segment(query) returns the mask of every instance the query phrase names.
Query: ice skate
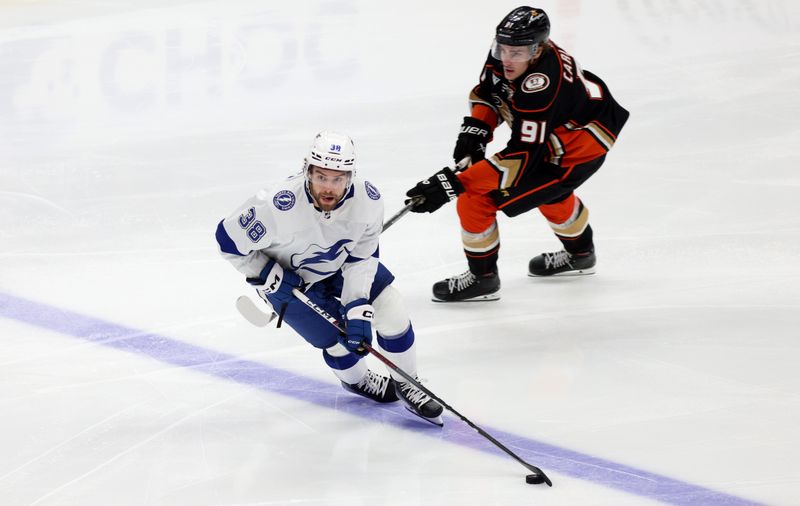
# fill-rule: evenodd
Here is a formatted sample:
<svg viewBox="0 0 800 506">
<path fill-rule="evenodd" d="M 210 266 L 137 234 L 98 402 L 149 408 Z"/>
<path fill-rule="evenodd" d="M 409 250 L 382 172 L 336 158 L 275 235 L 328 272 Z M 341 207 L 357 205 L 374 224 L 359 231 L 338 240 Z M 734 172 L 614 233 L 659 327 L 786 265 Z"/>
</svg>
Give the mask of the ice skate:
<svg viewBox="0 0 800 506">
<path fill-rule="evenodd" d="M 438 282 L 433 285 L 433 295 L 432 300 L 436 302 L 462 302 L 498 300 L 500 297 L 500 280 L 497 273 L 491 273 L 487 275 L 476 276 L 469 270 L 461 274 Z"/>
<path fill-rule="evenodd" d="M 443 420 L 441 416 L 443 411 L 443 407 L 429 396 L 409 382 L 395 382 L 394 387 L 397 396 L 403 403 L 410 412 L 437 426 L 443 426 Z"/>
<path fill-rule="evenodd" d="M 398 401 L 396 384 L 392 378 L 378 374 L 368 369 L 366 374 L 362 380 L 355 384 L 342 383 L 343 388 L 351 392 L 380 403 L 389 403 Z"/>
<path fill-rule="evenodd" d="M 596 256 L 593 251 L 583 254 L 571 254 L 564 250 L 556 252 L 546 253 L 537 256 L 530 260 L 529 265 L 529 276 L 534 277 L 560 275 L 564 276 L 573 275 L 586 275 L 595 273 Z"/>
</svg>

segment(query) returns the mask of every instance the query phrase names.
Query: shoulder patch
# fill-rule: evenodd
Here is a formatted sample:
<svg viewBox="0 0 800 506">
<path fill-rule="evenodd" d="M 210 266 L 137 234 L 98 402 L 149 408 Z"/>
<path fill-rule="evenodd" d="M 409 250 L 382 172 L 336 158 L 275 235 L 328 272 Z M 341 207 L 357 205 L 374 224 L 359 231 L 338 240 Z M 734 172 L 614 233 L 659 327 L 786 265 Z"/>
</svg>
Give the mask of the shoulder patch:
<svg viewBox="0 0 800 506">
<path fill-rule="evenodd" d="M 528 76 L 523 82 L 521 87 L 523 92 L 528 93 L 534 93 L 545 90 L 549 85 L 550 81 L 547 75 L 540 73 L 535 73 Z"/>
<path fill-rule="evenodd" d="M 296 198 L 293 192 L 286 190 L 280 190 L 273 198 L 273 203 L 277 209 L 282 211 L 286 211 L 292 208 L 296 202 Z"/>
<path fill-rule="evenodd" d="M 365 187 L 367 195 L 373 200 L 378 200 L 381 196 L 377 188 L 369 182 L 365 180 Z"/>
</svg>

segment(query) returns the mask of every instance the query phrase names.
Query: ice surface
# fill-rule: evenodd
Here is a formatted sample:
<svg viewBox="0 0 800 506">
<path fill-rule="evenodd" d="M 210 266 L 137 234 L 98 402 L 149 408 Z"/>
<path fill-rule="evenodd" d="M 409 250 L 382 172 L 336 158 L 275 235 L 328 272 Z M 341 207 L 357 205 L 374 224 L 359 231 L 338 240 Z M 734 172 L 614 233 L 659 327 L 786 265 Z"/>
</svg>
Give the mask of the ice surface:
<svg viewBox="0 0 800 506">
<path fill-rule="evenodd" d="M 289 329 L 253 328 L 234 310 L 235 299 L 248 289 L 217 253 L 213 233 L 217 222 L 256 190 L 297 170 L 313 134 L 326 127 L 346 130 L 356 139 L 361 173 L 382 189 L 389 215 L 401 207 L 405 189 L 447 164 L 470 88 L 479 74 L 496 22 L 516 4 L 461 1 L 384 3 L 360 1 L 257 2 L 7 1 L 0 8 L 0 463 L 0 502 L 5 505 L 120 504 L 567 505 L 800 503 L 800 394 L 800 254 L 799 162 L 800 4 L 788 1 L 543 1 L 553 23 L 552 37 L 606 82 L 632 116 L 602 170 L 578 191 L 591 212 L 599 258 L 595 277 L 532 280 L 525 275 L 528 258 L 559 246 L 538 213 L 500 220 L 502 300 L 466 306 L 433 304 L 429 299 L 431 283 L 465 269 L 454 205 L 429 216 L 407 215 L 382 237 L 381 258 L 393 270 L 413 318 L 418 340 L 420 371 L 429 388 L 554 479 L 554 488 L 524 484 L 526 470 L 451 415 L 442 431 L 411 418 L 401 407 L 375 407 L 341 390 L 319 355 Z"/>
</svg>

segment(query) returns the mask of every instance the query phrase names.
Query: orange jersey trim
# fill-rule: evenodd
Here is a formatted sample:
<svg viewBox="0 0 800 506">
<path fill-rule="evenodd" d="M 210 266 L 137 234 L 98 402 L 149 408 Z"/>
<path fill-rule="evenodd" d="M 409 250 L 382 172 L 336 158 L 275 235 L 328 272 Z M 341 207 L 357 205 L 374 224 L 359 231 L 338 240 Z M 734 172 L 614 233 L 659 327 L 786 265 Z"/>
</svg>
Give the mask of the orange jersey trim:
<svg viewBox="0 0 800 506">
<path fill-rule="evenodd" d="M 485 105 L 481 104 L 476 104 L 472 107 L 471 116 L 489 125 L 492 130 L 498 123 L 498 116 L 496 112 L 491 108 Z"/>
<path fill-rule="evenodd" d="M 549 162 L 561 166 L 570 166 L 588 162 L 606 154 L 612 147 L 616 139 L 612 132 L 598 121 L 593 121 L 582 127 L 571 121 L 565 125 L 557 127 L 551 134 L 547 144 L 548 151 L 550 155 Z"/>
</svg>

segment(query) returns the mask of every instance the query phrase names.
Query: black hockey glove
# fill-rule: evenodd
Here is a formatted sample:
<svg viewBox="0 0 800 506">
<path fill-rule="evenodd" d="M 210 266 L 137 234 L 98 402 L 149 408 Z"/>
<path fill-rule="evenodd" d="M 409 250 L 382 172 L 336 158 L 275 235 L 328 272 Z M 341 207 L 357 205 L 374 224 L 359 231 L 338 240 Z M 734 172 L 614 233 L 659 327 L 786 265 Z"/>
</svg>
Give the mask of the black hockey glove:
<svg viewBox="0 0 800 506">
<path fill-rule="evenodd" d="M 445 167 L 428 179 L 421 181 L 414 187 L 406 192 L 406 195 L 411 198 L 405 200 L 405 205 L 415 200 L 419 201 L 410 211 L 418 213 L 427 212 L 432 213 L 448 202 L 455 199 L 458 195 L 464 192 L 464 188 L 456 175 L 451 168 Z"/>
<path fill-rule="evenodd" d="M 491 139 L 491 133 L 489 125 L 483 121 L 473 117 L 469 116 L 464 118 L 453 154 L 453 157 L 457 164 L 464 157 L 470 156 L 472 165 L 478 162 L 485 158 L 486 146 Z"/>
</svg>

